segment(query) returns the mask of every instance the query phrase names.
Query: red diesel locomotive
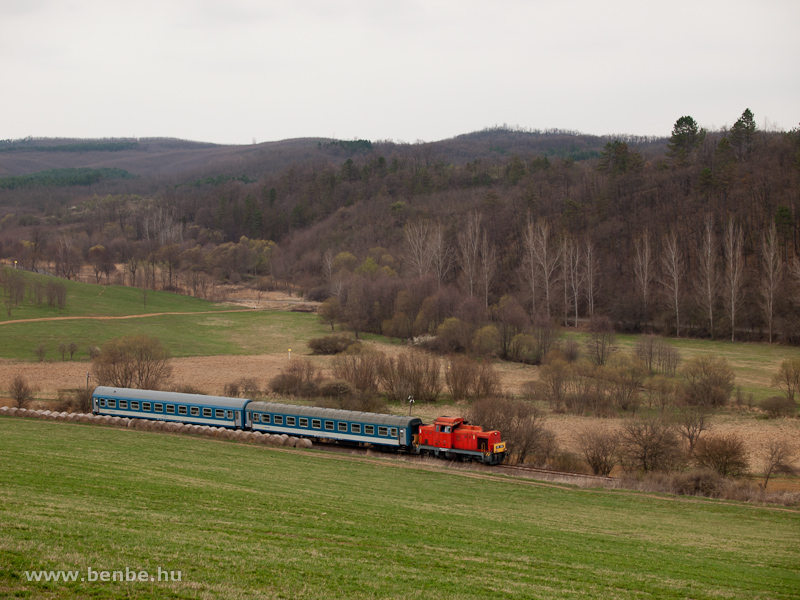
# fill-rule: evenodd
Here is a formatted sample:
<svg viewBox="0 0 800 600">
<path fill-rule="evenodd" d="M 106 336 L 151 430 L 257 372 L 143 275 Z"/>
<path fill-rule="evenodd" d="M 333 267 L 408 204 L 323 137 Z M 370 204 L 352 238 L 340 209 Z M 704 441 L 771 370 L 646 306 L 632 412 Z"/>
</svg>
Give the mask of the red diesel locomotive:
<svg viewBox="0 0 800 600">
<path fill-rule="evenodd" d="M 502 463 L 506 456 L 506 443 L 501 441 L 501 435 L 499 431 L 483 431 L 482 427 L 470 425 L 462 418 L 456 417 L 440 416 L 432 425 L 420 425 L 419 430 L 418 451 L 422 454 L 427 454 L 443 458 L 451 459 L 478 460 L 486 464 L 494 465 Z"/>
</svg>

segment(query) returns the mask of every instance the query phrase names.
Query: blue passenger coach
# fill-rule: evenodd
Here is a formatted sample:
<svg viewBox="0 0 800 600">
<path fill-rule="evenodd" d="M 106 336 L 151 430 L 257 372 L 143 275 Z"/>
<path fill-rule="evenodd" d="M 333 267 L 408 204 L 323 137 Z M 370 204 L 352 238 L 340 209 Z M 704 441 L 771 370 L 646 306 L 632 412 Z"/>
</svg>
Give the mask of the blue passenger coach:
<svg viewBox="0 0 800 600">
<path fill-rule="evenodd" d="M 407 449 L 415 443 L 422 420 L 418 418 L 313 407 L 287 405 L 265 402 L 250 402 L 245 409 L 245 427 L 257 431 L 272 433 L 288 434 L 293 436 L 326 439 Z"/>
<path fill-rule="evenodd" d="M 140 418 L 218 427 L 243 428 L 245 406 L 252 401 L 246 399 L 133 389 L 100 386 L 95 389 L 92 398 L 92 409 L 95 414 L 134 418 Z"/>
</svg>

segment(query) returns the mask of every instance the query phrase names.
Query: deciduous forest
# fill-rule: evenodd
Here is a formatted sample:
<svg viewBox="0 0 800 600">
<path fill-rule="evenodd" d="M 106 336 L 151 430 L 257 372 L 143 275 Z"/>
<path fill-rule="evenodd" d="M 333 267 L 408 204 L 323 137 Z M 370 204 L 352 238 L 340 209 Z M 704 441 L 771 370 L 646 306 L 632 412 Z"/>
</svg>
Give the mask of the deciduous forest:
<svg viewBox="0 0 800 600">
<path fill-rule="evenodd" d="M 94 280 L 209 297 L 222 282 L 287 289 L 321 303 L 320 314 L 332 327 L 426 340 L 446 351 L 471 351 L 535 362 L 541 358 L 532 340 L 541 339 L 543 327 L 585 325 L 667 335 L 800 343 L 800 308 L 798 298 L 800 234 L 800 130 L 776 131 L 757 125 L 756 117 L 747 109 L 727 128 L 705 132 L 691 116 L 681 116 L 664 138 L 599 137 L 561 131 L 546 132 L 497 127 L 436 143 L 379 141 L 301 140 L 236 148 L 158 140 L 25 140 L 0 142 L 0 259 L 69 279 L 89 268 Z M 9 310 L 18 296 L 6 275 L 3 288 Z M 158 145 L 162 154 L 147 154 Z"/>
</svg>

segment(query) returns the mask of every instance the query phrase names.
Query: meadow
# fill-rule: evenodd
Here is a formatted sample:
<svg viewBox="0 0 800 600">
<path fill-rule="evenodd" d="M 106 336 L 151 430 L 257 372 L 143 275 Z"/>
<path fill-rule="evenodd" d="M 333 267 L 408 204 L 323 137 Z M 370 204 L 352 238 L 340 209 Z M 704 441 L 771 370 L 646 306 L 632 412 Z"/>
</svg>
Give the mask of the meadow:
<svg viewBox="0 0 800 600">
<path fill-rule="evenodd" d="M 2 417 L 0 421 L 0 568 L 0 595 L 28 598 L 381 598 L 796 598 L 800 583 L 800 514 L 795 510 L 619 491 L 583 489 L 375 457 L 354 457 L 311 450 L 280 449 L 149 432 Z M 90 566 L 93 570 L 181 571 L 181 582 L 28 582 L 24 571 L 60 569 L 79 571 L 84 579 Z"/>
</svg>

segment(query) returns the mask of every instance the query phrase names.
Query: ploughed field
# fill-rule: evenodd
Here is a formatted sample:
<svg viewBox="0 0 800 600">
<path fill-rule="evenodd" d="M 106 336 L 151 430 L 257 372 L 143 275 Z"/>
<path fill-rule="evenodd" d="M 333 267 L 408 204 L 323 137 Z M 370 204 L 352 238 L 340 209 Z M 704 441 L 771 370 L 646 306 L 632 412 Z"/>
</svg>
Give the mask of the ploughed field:
<svg viewBox="0 0 800 600">
<path fill-rule="evenodd" d="M 273 448 L 126 429 L 1 417 L 0 428 L 0 592 L 12 597 L 53 598 L 566 598 L 796 598 L 800 583 L 800 511 L 700 499 L 684 499 L 619 491 L 582 489 L 446 468 L 439 463 L 409 463 L 377 457 L 357 457 L 306 450 Z M 180 571 L 181 582 L 85 582 L 89 567 L 94 571 Z M 80 572 L 75 583 L 28 582 L 24 571 L 61 570 Z"/>
</svg>

